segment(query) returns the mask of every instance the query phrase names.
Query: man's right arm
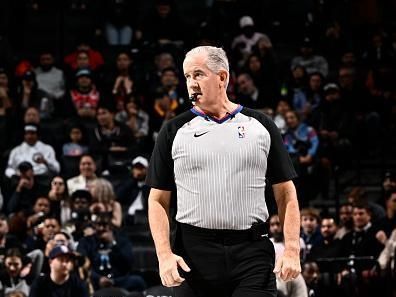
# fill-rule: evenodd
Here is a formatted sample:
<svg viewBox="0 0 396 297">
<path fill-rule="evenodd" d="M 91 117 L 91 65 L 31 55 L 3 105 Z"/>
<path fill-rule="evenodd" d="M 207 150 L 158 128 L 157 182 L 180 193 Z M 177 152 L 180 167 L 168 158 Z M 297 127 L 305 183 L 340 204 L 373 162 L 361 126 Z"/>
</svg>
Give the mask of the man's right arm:
<svg viewBox="0 0 396 297">
<path fill-rule="evenodd" d="M 160 274 L 161 280 L 163 285 L 168 287 L 179 286 L 184 280 L 184 278 L 180 277 L 178 270 L 179 265 L 184 271 L 188 272 L 191 270 L 180 256 L 173 254 L 170 243 L 170 234 L 169 211 L 171 196 L 171 191 L 168 191 L 152 188 L 149 197 L 149 208 L 148 212 L 149 216 L 149 222 L 151 231 L 154 241 L 159 264 Z"/>
<path fill-rule="evenodd" d="M 160 190 L 152 188 L 150 192 L 149 199 L 149 222 L 151 231 L 154 241 L 156 249 L 157 255 L 159 259 L 172 253 L 170 245 L 170 236 L 169 215 L 169 211 L 171 195 L 171 191 Z"/>
</svg>

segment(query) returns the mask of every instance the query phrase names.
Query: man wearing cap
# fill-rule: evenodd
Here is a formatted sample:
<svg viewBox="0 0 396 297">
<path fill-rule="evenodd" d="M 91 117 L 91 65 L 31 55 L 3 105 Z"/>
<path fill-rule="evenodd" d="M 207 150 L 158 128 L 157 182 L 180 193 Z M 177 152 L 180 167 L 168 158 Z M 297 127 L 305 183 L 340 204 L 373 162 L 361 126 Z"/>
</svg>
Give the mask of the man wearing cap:
<svg viewBox="0 0 396 297">
<path fill-rule="evenodd" d="M 313 42 L 309 37 L 305 37 L 302 42 L 300 46 L 300 55 L 293 58 L 291 64 L 291 70 L 298 66 L 301 66 L 305 68 L 308 74 L 312 73 L 317 72 L 321 73 L 326 78 L 328 74 L 328 63 L 326 59 L 322 56 L 318 55 L 314 55 L 313 48 Z"/>
<path fill-rule="evenodd" d="M 232 42 L 231 49 L 238 55 L 242 55 L 237 59 L 243 58 L 239 61 L 241 67 L 248 56 L 248 55 L 252 53 L 252 48 L 259 40 L 263 38 L 267 40 L 269 45 L 271 42 L 268 36 L 260 32 L 256 32 L 254 26 L 254 22 L 251 16 L 244 16 L 240 18 L 239 24 L 241 30 L 241 34 L 235 37 Z"/>
<path fill-rule="evenodd" d="M 96 109 L 99 103 L 100 98 L 100 94 L 93 82 L 91 69 L 86 68 L 77 70 L 75 75 L 76 83 L 75 88 L 70 91 L 69 109 L 73 113 L 77 113 L 78 117 L 85 118 L 89 118 L 93 119 L 96 114 Z"/>
<path fill-rule="evenodd" d="M 131 223 L 132 225 L 135 221 L 135 216 L 136 212 L 147 212 L 148 204 L 149 187 L 144 182 L 146 178 L 148 165 L 149 165 L 148 161 L 144 156 L 139 156 L 134 158 L 132 162 L 131 175 L 127 182 L 123 183 L 118 188 L 116 192 L 116 196 L 121 204 L 123 209 L 123 217 L 126 223 Z"/>
<path fill-rule="evenodd" d="M 44 143 L 39 140 L 39 127 L 35 124 L 25 124 L 24 129 L 24 142 L 11 151 L 8 161 L 8 165 L 4 174 L 9 178 L 15 175 L 19 175 L 18 166 L 21 162 L 27 161 L 32 164 L 35 177 L 39 177 L 43 178 L 43 181 L 49 179 L 54 175 L 60 173 L 60 167 L 59 163 L 56 159 L 55 152 L 51 146 Z"/>
<path fill-rule="evenodd" d="M 35 280 L 31 287 L 29 297 L 57 297 L 61 296 L 76 297 L 89 297 L 87 286 L 74 274 L 70 272 L 73 270 L 74 263 L 73 262 L 75 257 L 72 251 L 66 245 L 60 245 L 55 247 L 50 251 L 49 256 L 50 274 L 42 275 Z"/>
</svg>

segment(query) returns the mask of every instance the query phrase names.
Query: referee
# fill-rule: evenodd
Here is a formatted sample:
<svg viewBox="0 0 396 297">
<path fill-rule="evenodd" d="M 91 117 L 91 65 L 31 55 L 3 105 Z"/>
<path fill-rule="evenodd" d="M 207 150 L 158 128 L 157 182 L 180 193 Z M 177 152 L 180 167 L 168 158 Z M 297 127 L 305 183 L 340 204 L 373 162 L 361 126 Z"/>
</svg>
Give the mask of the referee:
<svg viewBox="0 0 396 297">
<path fill-rule="evenodd" d="M 159 133 L 152 156 L 146 182 L 152 187 L 149 198 L 149 220 L 159 262 L 160 275 L 163 285 L 175 288 L 176 297 L 262 297 L 277 296 L 274 271 L 285 281 L 295 278 L 301 271 L 299 257 L 299 238 L 300 220 L 297 196 L 292 180 L 296 175 L 277 128 L 271 120 L 263 114 L 236 104 L 229 100 L 226 93 L 229 77 L 229 65 L 224 49 L 208 46 L 202 46 L 191 49 L 186 55 L 183 65 L 189 95 L 194 107 L 166 123 Z M 274 247 L 268 237 L 267 219 L 269 215 L 264 195 L 266 180 L 272 184 L 280 218 L 284 225 L 285 249 L 284 255 L 275 263 Z M 172 190 L 177 192 L 177 228 L 176 244 L 172 249 L 170 244 L 169 209 Z"/>
</svg>

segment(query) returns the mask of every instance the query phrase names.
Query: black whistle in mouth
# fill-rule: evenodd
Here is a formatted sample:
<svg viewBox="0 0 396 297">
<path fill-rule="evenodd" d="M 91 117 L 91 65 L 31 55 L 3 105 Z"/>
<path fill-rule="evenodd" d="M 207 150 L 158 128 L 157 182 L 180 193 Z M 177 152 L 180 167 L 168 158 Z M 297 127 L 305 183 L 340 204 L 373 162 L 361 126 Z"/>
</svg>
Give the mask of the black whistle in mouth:
<svg viewBox="0 0 396 297">
<path fill-rule="evenodd" d="M 190 101 L 192 102 L 196 102 L 197 100 L 197 94 L 195 93 L 196 94 L 192 94 L 189 98 Z"/>
</svg>

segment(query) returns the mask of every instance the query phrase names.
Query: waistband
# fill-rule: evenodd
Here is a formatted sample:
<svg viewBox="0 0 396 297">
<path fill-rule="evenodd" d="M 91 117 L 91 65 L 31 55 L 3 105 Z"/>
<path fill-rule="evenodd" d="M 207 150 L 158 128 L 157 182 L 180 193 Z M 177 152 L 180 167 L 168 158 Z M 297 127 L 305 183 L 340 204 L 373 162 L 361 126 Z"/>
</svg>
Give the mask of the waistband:
<svg viewBox="0 0 396 297">
<path fill-rule="evenodd" d="M 244 230 L 233 230 L 211 229 L 198 227 L 187 224 L 181 223 L 177 223 L 180 228 L 183 235 L 190 235 L 202 238 L 202 239 L 224 244 L 225 245 L 231 245 L 245 242 L 262 240 L 264 237 L 268 237 L 269 226 L 267 222 L 257 222 L 252 225 L 251 228 Z"/>
</svg>

